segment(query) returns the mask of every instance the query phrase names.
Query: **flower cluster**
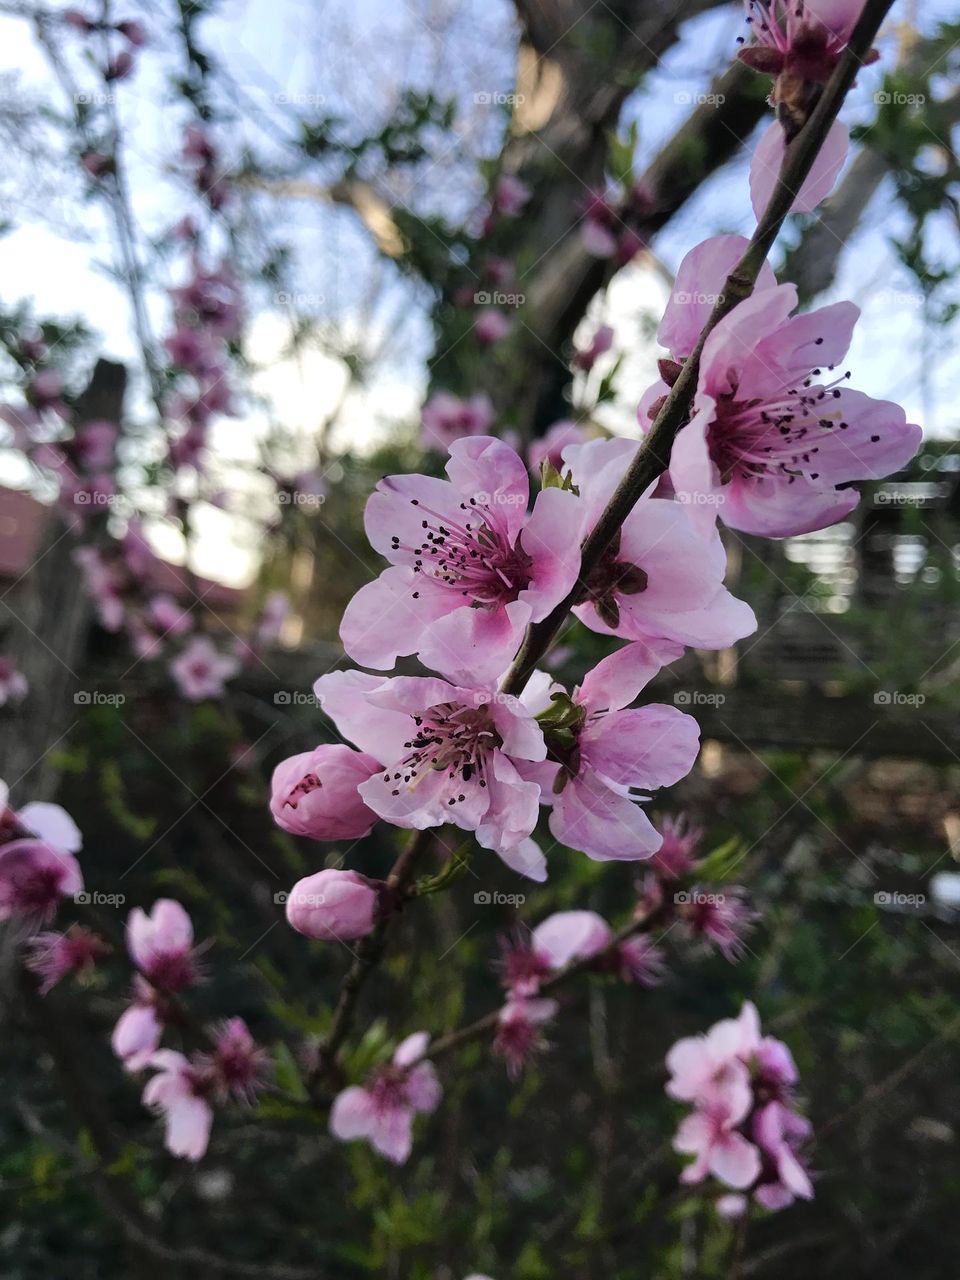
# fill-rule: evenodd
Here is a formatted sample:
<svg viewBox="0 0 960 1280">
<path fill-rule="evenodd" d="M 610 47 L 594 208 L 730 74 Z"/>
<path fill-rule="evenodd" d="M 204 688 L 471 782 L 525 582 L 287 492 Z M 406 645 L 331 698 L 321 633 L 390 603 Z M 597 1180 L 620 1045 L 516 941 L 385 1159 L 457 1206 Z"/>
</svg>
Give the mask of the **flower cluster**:
<svg viewBox="0 0 960 1280">
<path fill-rule="evenodd" d="M 185 909 L 173 899 L 159 899 L 149 914 L 136 907 L 127 920 L 127 949 L 136 968 L 133 999 L 116 1024 L 112 1037 L 112 1049 L 129 1072 L 154 1071 L 143 1092 L 143 1103 L 163 1114 L 165 1121 L 165 1145 L 173 1155 L 192 1160 L 199 1159 L 207 1149 L 214 1114 L 212 1100 L 232 1097 L 251 1101 L 262 1084 L 267 1068 L 267 1054 L 257 1046 L 242 1018 L 233 1018 L 211 1032 L 212 1050 L 189 1055 L 159 1046 L 166 1028 L 183 1025 L 186 1018 L 178 997 L 198 979 L 197 950 L 193 944 L 193 925 Z"/>
<path fill-rule="evenodd" d="M 666 963 L 662 952 L 649 938 L 635 933 L 618 939 L 608 922 L 593 911 L 575 910 L 555 913 L 543 920 L 527 938 L 505 941 L 499 972 L 508 997 L 499 1014 L 493 1050 L 505 1060 L 510 1077 L 516 1079 L 534 1052 L 544 1048 L 540 1027 L 556 1015 L 558 1006 L 555 1000 L 539 996 L 541 985 L 574 963 L 585 962 L 590 969 L 650 988 L 661 981 Z"/>
<path fill-rule="evenodd" d="M 83 891 L 83 877 L 75 855 L 83 845 L 81 835 L 74 821 L 59 805 L 43 802 L 31 802 L 18 810 L 10 808 L 7 785 L 0 780 L 0 921 L 17 918 L 32 929 L 51 920 L 61 899 L 70 898 Z"/>
<path fill-rule="evenodd" d="M 404 1163 L 412 1150 L 412 1126 L 415 1113 L 432 1113 L 440 1103 L 442 1090 L 432 1063 L 423 1059 L 430 1040 L 427 1032 L 416 1032 L 402 1041 L 389 1062 L 375 1069 L 364 1085 L 348 1087 L 337 1096 L 330 1113 L 330 1133 L 341 1142 L 365 1138 L 375 1150 L 396 1164 Z"/>
<path fill-rule="evenodd" d="M 796 1198 L 810 1199 L 814 1195 L 810 1178 L 799 1152 L 811 1132 L 810 1123 L 793 1108 L 793 1088 L 799 1076 L 787 1045 L 771 1037 L 762 1037 L 756 1008 L 746 1001 L 738 1018 L 720 1021 L 704 1035 L 682 1039 L 673 1046 L 666 1059 L 671 1077 L 665 1089 L 671 1098 L 693 1105 L 693 1112 L 682 1121 L 673 1142 L 676 1151 L 696 1157 L 684 1170 L 680 1180 L 688 1184 L 700 1183 L 711 1175 L 739 1195 L 724 1195 L 717 1206 L 731 1217 L 746 1211 L 748 1194 L 766 1210 L 788 1207 Z"/>
</svg>

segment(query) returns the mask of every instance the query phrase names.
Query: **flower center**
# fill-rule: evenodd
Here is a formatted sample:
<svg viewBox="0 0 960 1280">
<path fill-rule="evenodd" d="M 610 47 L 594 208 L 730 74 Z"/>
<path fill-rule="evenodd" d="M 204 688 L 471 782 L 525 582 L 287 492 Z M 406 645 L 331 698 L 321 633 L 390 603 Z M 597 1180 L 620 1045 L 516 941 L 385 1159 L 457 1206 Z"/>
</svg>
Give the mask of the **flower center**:
<svg viewBox="0 0 960 1280">
<path fill-rule="evenodd" d="M 614 630 L 619 626 L 620 618 L 618 596 L 638 594 L 647 589 L 648 577 L 645 571 L 639 566 L 619 558 L 620 538 L 619 532 L 599 562 L 587 577 L 584 592 L 584 600 L 592 604 L 603 622 Z"/>
<path fill-rule="evenodd" d="M 736 391 L 717 397 L 715 418 L 708 431 L 708 443 L 711 459 L 719 470 L 722 484 L 734 478 L 760 480 L 768 476 L 784 476 L 792 483 L 801 475 L 816 481 L 820 474 L 816 455 L 821 451 L 819 441 L 825 432 L 848 429 L 849 425 L 834 404 L 842 395 L 836 386 L 850 377 L 849 372 L 825 385 L 815 381 L 823 374 L 820 368 L 813 368 L 801 384 L 787 385 L 766 399 L 738 400 Z"/>
<path fill-rule="evenodd" d="M 494 609 L 515 601 L 531 581 L 532 558 L 523 551 L 519 535 L 514 544 L 502 519 L 481 494 L 459 504 L 464 515 L 455 520 L 432 511 L 417 500 L 410 501 L 422 510 L 423 541 L 415 546 L 403 546 L 399 537 L 393 536 L 392 543 L 394 551 L 404 551 L 412 560 L 414 572 L 425 575 L 431 582 L 458 592 L 472 607 Z"/>
<path fill-rule="evenodd" d="M 485 704 L 474 708 L 450 702 L 429 707 L 421 714 L 413 717 L 417 732 L 404 745 L 408 752 L 394 773 L 384 773 L 384 781 L 400 784 L 412 791 L 433 771 L 446 773 L 449 780 L 459 779 L 465 784 L 476 778 L 480 788 L 485 789 L 487 785 L 485 774 L 490 755 L 503 744 Z M 458 792 L 446 801 L 451 806 L 466 800 L 465 794 Z M 391 793 L 395 796 L 401 794 L 399 784 Z"/>
</svg>

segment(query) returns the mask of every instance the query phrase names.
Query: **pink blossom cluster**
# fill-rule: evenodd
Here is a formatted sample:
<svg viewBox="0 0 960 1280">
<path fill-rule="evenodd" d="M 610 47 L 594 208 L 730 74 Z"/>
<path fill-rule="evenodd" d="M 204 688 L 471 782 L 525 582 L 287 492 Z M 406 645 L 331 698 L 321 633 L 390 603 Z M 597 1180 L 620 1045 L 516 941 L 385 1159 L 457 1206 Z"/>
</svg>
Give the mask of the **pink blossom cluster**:
<svg viewBox="0 0 960 1280">
<path fill-rule="evenodd" d="M 533 1053 L 545 1047 L 540 1028 L 556 1015 L 557 1001 L 540 996 L 541 985 L 576 962 L 590 962 L 588 967 L 649 988 L 661 982 L 666 962 L 662 952 L 649 938 L 637 933 L 618 938 L 606 920 L 594 911 L 574 910 L 555 913 L 543 920 L 528 937 L 505 941 L 499 972 L 508 997 L 499 1014 L 493 1051 L 505 1060 L 510 1077 L 516 1079 Z"/>
<path fill-rule="evenodd" d="M 776 1038 L 761 1036 L 758 1014 L 752 1003 L 746 1001 L 738 1018 L 721 1020 L 704 1035 L 681 1039 L 671 1048 L 666 1061 L 671 1077 L 665 1089 L 670 1097 L 692 1105 L 693 1110 L 681 1123 L 673 1142 L 676 1151 L 695 1157 L 680 1177 L 685 1184 L 697 1184 L 712 1176 L 736 1194 L 722 1196 L 717 1207 L 730 1217 L 745 1213 L 750 1196 L 767 1211 L 785 1208 L 798 1198 L 811 1199 L 814 1191 L 800 1151 L 812 1132 L 809 1122 L 796 1111 L 792 1094 L 799 1077 L 789 1048 Z"/>
<path fill-rule="evenodd" d="M 77 8 L 67 8 L 61 15 L 66 26 L 83 35 L 88 36 L 98 33 L 120 37 L 121 45 L 108 59 L 101 69 L 104 80 L 108 82 L 124 79 L 132 75 L 135 69 L 134 51 L 142 47 L 147 42 L 147 35 L 142 23 L 134 19 L 126 19 L 116 22 L 90 18 Z"/>
<path fill-rule="evenodd" d="M 412 1128 L 415 1115 L 432 1113 L 439 1104 L 443 1092 L 433 1064 L 424 1058 L 430 1042 L 427 1032 L 416 1032 L 404 1039 L 396 1049 L 390 1061 L 376 1068 L 362 1086 L 350 1086 L 338 1094 L 330 1113 L 330 1133 L 340 1141 L 365 1139 L 374 1150 L 396 1164 L 405 1163 L 412 1149 Z"/>
<path fill-rule="evenodd" d="M 0 920 L 19 919 L 31 930 L 53 918 L 61 899 L 70 898 L 83 891 L 83 878 L 76 854 L 82 846 L 82 837 L 74 821 L 60 805 L 35 800 L 15 811 L 9 804 L 9 793 L 6 784 L 0 781 Z"/>
<path fill-rule="evenodd" d="M 637 181 L 631 185 L 602 191 L 590 191 L 579 203 L 579 229 L 584 248 L 594 257 L 613 260 L 619 265 L 627 265 L 646 245 L 644 223 L 654 208 L 655 203 L 653 193 L 645 182 Z"/>
<path fill-rule="evenodd" d="M 197 1161 L 207 1149 L 214 1114 L 212 1100 L 232 1097 L 251 1100 L 263 1083 L 268 1057 L 256 1044 L 243 1020 L 235 1017 L 211 1031 L 212 1050 L 189 1055 L 160 1047 L 165 1029 L 184 1024 L 180 994 L 199 979 L 192 921 L 182 905 L 172 899 L 159 899 L 149 914 L 136 907 L 127 920 L 127 949 L 136 968 L 133 999 L 116 1024 L 111 1038 L 114 1052 L 129 1072 L 154 1071 L 143 1091 L 143 1103 L 161 1113 L 165 1121 L 165 1145 L 173 1155 Z"/>
</svg>

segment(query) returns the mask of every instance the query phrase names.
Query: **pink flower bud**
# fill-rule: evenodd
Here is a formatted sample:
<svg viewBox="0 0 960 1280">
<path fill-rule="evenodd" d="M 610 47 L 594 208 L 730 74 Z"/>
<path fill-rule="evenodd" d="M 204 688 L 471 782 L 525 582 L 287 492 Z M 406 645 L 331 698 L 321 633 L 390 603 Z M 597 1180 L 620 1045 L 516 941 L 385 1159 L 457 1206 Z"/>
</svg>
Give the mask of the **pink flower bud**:
<svg viewBox="0 0 960 1280">
<path fill-rule="evenodd" d="M 293 928 L 306 936 L 324 940 L 348 941 L 368 935 L 375 926 L 379 907 L 381 883 L 370 880 L 351 870 L 326 869 L 298 881 L 287 898 L 286 911 L 288 921 Z"/>
<path fill-rule="evenodd" d="M 287 759 L 277 766 L 272 777 L 271 812 L 276 823 L 289 833 L 319 840 L 352 840 L 368 835 L 377 819 L 359 796 L 358 787 L 381 769 L 379 763 L 371 756 L 340 744 L 323 744 L 311 751 Z"/>
<path fill-rule="evenodd" d="M 139 908 L 132 909 L 127 922 L 127 944 L 132 960 L 140 971 L 154 986 L 166 991 L 178 991 L 195 979 L 196 975 L 192 949 L 193 929 L 189 915 L 178 902 L 168 899 L 158 899 L 149 916 Z"/>
</svg>

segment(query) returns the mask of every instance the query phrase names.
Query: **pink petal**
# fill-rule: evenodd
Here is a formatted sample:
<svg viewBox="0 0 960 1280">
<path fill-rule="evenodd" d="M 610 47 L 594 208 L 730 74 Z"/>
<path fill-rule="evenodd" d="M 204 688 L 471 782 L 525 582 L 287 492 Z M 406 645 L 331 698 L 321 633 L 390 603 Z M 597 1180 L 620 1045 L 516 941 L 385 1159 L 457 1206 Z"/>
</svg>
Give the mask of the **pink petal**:
<svg viewBox="0 0 960 1280">
<path fill-rule="evenodd" d="M 588 773 L 568 782 L 554 804 L 549 823 L 551 831 L 558 840 L 596 860 L 635 860 L 649 857 L 658 850 L 663 840 L 639 805 L 607 786 L 594 774 Z"/>
<path fill-rule="evenodd" d="M 710 1171 L 729 1186 L 738 1190 L 748 1187 L 759 1177 L 761 1166 L 760 1157 L 756 1147 L 740 1134 L 736 1132 L 731 1132 L 724 1135 L 714 1144 L 710 1158 Z"/>
<path fill-rule="evenodd" d="M 628 643 L 599 662 L 586 674 L 575 700 L 592 711 L 601 710 L 615 711 L 630 704 L 647 684 L 665 665 L 683 656 L 683 646 L 667 640 Z"/>
<path fill-rule="evenodd" d="M 795 213 L 808 213 L 813 211 L 831 191 L 846 158 L 849 140 L 848 128 L 841 122 L 835 119 L 809 174 L 794 201 L 791 210 Z M 776 186 L 786 149 L 783 128 L 776 119 L 767 128 L 753 152 L 750 170 L 750 190 L 755 217 L 761 219 Z"/>
<path fill-rule="evenodd" d="M 547 864 L 545 856 L 539 846 L 533 839 L 527 838 L 516 845 L 497 850 L 501 860 L 514 871 L 538 883 L 546 882 L 547 877 Z"/>
<path fill-rule="evenodd" d="M 708 238 L 686 254 L 678 269 L 673 289 L 657 333 L 658 342 L 669 350 L 673 358 L 682 359 L 692 352 L 727 278 L 739 262 L 749 245 L 748 238 L 738 235 L 720 235 Z M 770 264 L 764 261 L 756 286 L 758 290 L 776 286 L 776 276 Z"/>
<path fill-rule="evenodd" d="M 582 910 L 555 913 L 542 922 L 533 932 L 532 939 L 535 950 L 546 958 L 553 969 L 562 969 L 573 960 L 592 957 L 605 949 L 612 941 L 612 932 L 608 923 L 595 912 Z"/>
<path fill-rule="evenodd" d="M 75 822 L 60 805 L 36 801 L 27 804 L 18 812 L 18 816 L 25 827 L 38 837 L 55 848 L 71 853 L 77 853 L 82 848 L 82 836 Z"/>
<path fill-rule="evenodd" d="M 673 785 L 690 772 L 696 760 L 700 747 L 699 726 L 694 718 L 670 706 L 652 704 L 636 710 L 622 710 L 603 717 L 587 727 L 581 737 L 581 757 L 591 767 L 617 783 L 647 789 Z"/>
<path fill-rule="evenodd" d="M 372 1098 L 368 1091 L 358 1086 L 351 1086 L 339 1093 L 333 1103 L 329 1119 L 330 1133 L 340 1141 L 346 1141 L 369 1136 L 375 1123 L 376 1111 Z"/>
</svg>

